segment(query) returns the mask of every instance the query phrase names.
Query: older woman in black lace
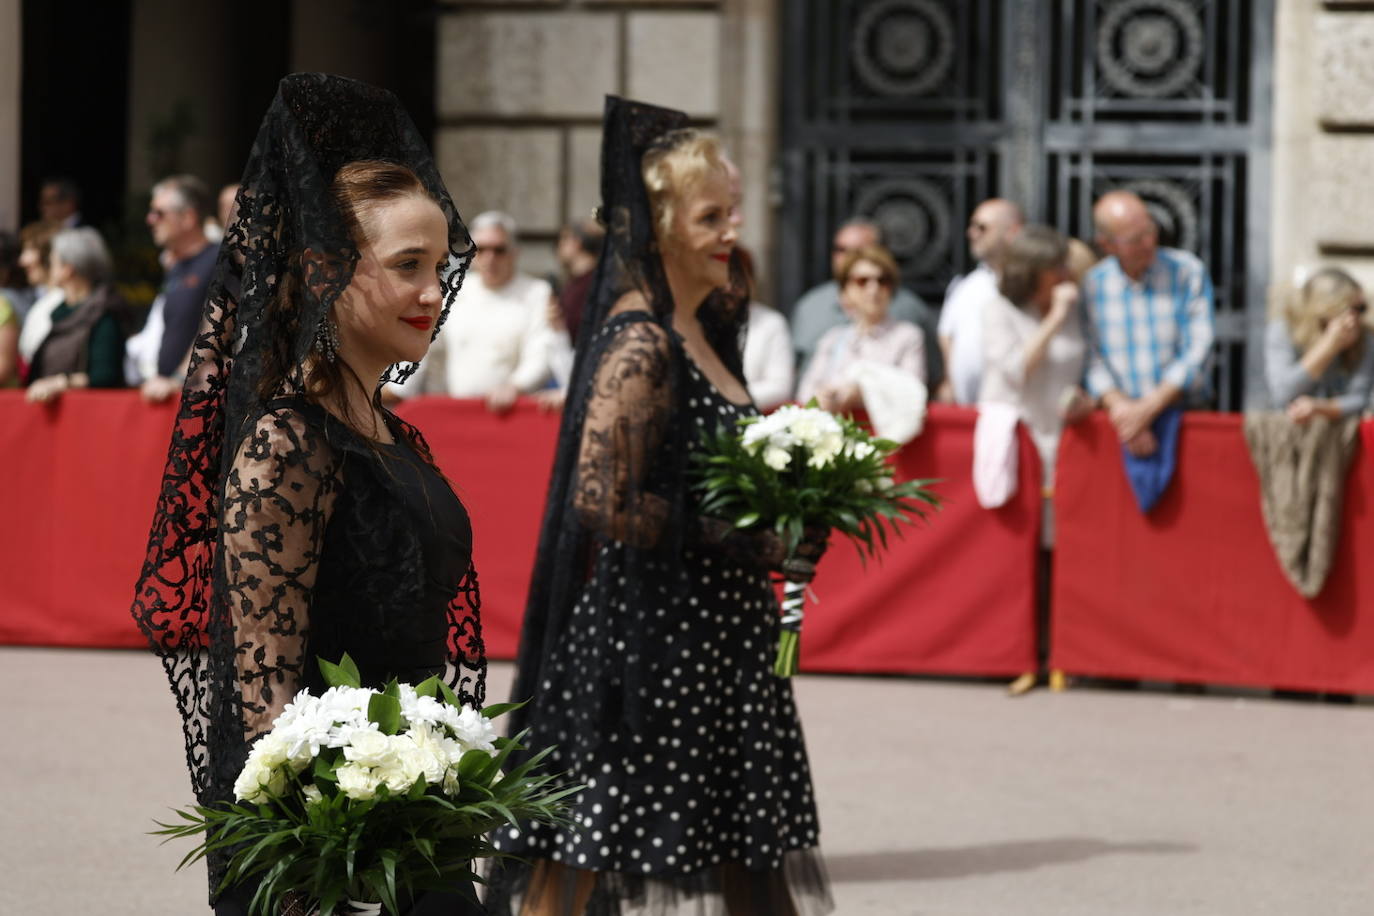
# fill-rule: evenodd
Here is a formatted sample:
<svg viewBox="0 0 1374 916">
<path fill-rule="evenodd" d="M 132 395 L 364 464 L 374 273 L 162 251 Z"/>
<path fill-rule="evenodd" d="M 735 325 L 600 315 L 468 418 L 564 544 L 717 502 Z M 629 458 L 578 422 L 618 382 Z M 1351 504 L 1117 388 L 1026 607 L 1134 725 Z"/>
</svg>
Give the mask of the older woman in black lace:
<svg viewBox="0 0 1374 916">
<path fill-rule="evenodd" d="M 84 388 L 115 388 L 123 386 L 122 359 L 128 308 L 111 283 L 112 258 L 97 230 L 87 227 L 62 230 L 53 238 L 48 283 L 62 291 L 63 302 L 50 313 L 51 328 L 31 360 L 27 398 L 34 402 L 53 402 L 68 390 Z"/>
<path fill-rule="evenodd" d="M 740 334 L 745 304 L 727 296 L 739 219 L 723 154 L 715 137 L 680 128 L 678 113 L 611 99 L 603 147 L 603 209 L 610 224 L 578 355 L 522 637 L 515 697 L 534 699 L 521 718 L 536 745 L 557 745 L 551 768 L 586 786 L 574 808 L 575 829 L 510 831 L 499 838 L 503 849 L 535 862 L 494 875 L 488 910 L 536 916 L 635 913 L 788 914 L 828 910 L 830 897 L 816 851 L 818 828 L 805 750 L 789 682 L 770 673 L 777 632 L 777 606 L 768 574 L 783 558 L 773 535 L 746 535 L 693 511 L 690 457 L 706 433 L 755 412 L 742 378 Z"/>
<path fill-rule="evenodd" d="M 383 409 L 377 396 L 381 381 L 422 359 L 462 279 L 471 244 L 422 141 L 390 95 L 348 80 L 300 74 L 285 80 L 256 143 L 226 237 L 189 371 L 134 614 L 163 660 L 182 711 L 192 781 L 203 805 L 227 801 L 249 747 L 300 688 L 323 689 L 317 660 L 353 656 L 368 687 L 442 674 L 468 703 L 483 700 L 484 668 L 469 518 L 416 431 Z M 467 905 L 458 894 L 431 894 L 413 903 L 410 913 L 462 912 Z M 243 914 L 253 890 L 239 885 L 214 899 L 218 914 Z M 212 891 L 224 864 L 211 858 Z"/>
</svg>

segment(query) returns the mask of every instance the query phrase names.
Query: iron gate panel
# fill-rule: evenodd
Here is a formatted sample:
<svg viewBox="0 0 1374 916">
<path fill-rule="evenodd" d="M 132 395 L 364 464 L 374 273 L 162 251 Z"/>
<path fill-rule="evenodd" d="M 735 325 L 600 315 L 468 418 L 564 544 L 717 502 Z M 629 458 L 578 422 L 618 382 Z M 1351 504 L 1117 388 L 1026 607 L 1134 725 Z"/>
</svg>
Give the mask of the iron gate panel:
<svg viewBox="0 0 1374 916">
<path fill-rule="evenodd" d="M 1118 186 L 1140 192 L 1161 225 L 1163 242 L 1193 251 L 1207 263 L 1216 291 L 1219 344 L 1214 382 L 1221 407 L 1240 408 L 1246 381 L 1259 371 L 1245 362 L 1263 328 L 1267 276 L 1268 68 L 1274 0 L 784 0 L 784 88 L 782 131 L 784 208 L 779 235 L 781 301 L 790 302 L 827 273 L 830 235 L 841 220 L 860 213 L 882 224 L 909 286 L 936 306 L 950 278 L 970 268 L 962 227 L 976 202 L 994 194 L 1019 200 L 1031 218 L 1091 239 L 1091 201 Z"/>
</svg>

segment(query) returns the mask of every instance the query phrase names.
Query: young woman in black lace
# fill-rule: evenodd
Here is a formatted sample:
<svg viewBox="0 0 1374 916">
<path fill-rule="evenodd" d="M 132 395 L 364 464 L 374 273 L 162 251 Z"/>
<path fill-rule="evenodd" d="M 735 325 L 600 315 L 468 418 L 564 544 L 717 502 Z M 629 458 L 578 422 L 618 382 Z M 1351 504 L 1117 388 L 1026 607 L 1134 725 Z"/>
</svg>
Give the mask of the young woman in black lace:
<svg viewBox="0 0 1374 916">
<path fill-rule="evenodd" d="M 469 519 L 417 432 L 383 409 L 377 395 L 382 380 L 402 377 L 425 353 L 447 312 L 470 258 L 471 243 L 423 142 L 393 96 L 334 76 L 298 75 L 284 80 L 252 152 L 221 253 L 183 395 L 134 614 L 163 661 L 184 720 L 188 765 L 201 804 L 226 801 L 251 744 L 300 688 L 323 689 L 317 660 L 353 656 L 368 686 L 443 674 L 466 701 L 481 703 L 485 676 Z M 463 912 L 461 897 L 432 894 L 414 902 L 414 914 Z M 245 913 L 252 888 L 234 887 L 214 901 L 219 914 Z M 212 890 L 224 863 L 211 859 Z"/>
<path fill-rule="evenodd" d="M 703 434 L 753 412 L 740 367 L 743 303 L 727 294 L 739 219 L 727 167 L 714 137 L 685 129 L 682 114 L 610 98 L 602 154 L 603 210 L 608 236 L 589 303 L 565 416 L 525 621 L 514 698 L 533 700 L 515 724 L 532 729 L 533 744 L 558 746 L 549 767 L 586 786 L 574 806 L 575 828 L 507 831 L 499 845 L 534 864 L 510 866 L 494 877 L 487 904 L 491 913 L 552 914 L 687 913 L 780 916 L 829 910 L 829 894 L 816 850 L 818 827 L 804 745 L 788 682 L 770 673 L 777 636 L 777 607 L 768 572 L 782 561 L 781 544 L 771 535 L 746 535 L 694 512 L 689 461 Z"/>
</svg>

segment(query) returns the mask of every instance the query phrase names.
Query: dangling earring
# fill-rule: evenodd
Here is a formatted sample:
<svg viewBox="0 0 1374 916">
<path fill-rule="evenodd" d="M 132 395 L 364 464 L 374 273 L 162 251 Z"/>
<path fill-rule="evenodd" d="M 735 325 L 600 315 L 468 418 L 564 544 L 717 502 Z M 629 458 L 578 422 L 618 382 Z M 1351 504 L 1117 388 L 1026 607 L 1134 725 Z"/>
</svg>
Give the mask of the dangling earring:
<svg viewBox="0 0 1374 916">
<path fill-rule="evenodd" d="M 327 362 L 332 363 L 337 361 L 339 346 L 338 328 L 335 322 L 326 314 L 319 324 L 315 340 L 316 347 Z"/>
</svg>

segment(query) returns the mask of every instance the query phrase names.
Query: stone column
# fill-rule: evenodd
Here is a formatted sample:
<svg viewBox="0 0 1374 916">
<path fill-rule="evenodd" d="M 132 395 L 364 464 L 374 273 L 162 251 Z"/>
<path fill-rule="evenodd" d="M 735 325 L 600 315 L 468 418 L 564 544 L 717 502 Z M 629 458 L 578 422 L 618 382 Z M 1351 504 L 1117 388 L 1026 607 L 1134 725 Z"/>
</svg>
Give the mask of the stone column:
<svg viewBox="0 0 1374 916">
<path fill-rule="evenodd" d="M 22 32 L 22 0 L 0 0 L 0 229 L 17 230 L 21 212 L 21 135 L 22 95 L 21 78 L 22 56 L 21 38 Z"/>
<path fill-rule="evenodd" d="M 599 200 L 600 123 L 604 94 L 618 94 L 687 111 L 698 125 L 720 129 L 744 169 L 746 202 L 746 239 L 767 261 L 770 215 L 767 193 L 775 117 L 772 71 L 776 0 L 512 0 L 499 4 L 453 0 L 444 6 L 438 32 L 436 157 L 462 213 L 468 217 L 491 207 L 508 211 L 522 227 L 521 269 L 536 274 L 554 271 L 553 244 L 561 223 L 590 215 Z"/>
<path fill-rule="evenodd" d="M 1339 265 L 1353 272 L 1368 288 L 1374 288 L 1374 126 L 1374 14 L 1368 3 L 1280 0 L 1276 24 L 1275 113 L 1272 246 L 1275 293 L 1325 264 Z"/>
</svg>

